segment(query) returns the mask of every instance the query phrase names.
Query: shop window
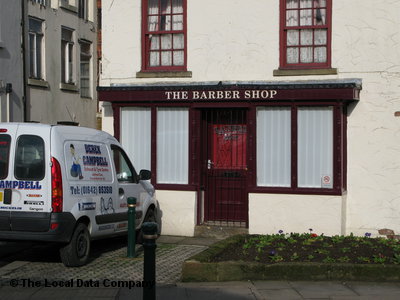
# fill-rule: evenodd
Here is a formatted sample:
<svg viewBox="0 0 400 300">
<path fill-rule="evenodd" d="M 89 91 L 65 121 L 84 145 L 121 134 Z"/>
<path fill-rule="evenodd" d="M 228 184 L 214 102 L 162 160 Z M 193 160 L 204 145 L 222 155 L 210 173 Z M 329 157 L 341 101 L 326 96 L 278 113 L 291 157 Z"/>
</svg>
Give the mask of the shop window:
<svg viewBox="0 0 400 300">
<path fill-rule="evenodd" d="M 35 18 L 29 17 L 29 34 L 28 38 L 29 44 L 29 77 L 36 79 L 43 79 L 43 68 L 42 66 L 43 62 L 43 35 L 44 37 L 43 30 L 43 21 Z"/>
<path fill-rule="evenodd" d="M 291 111 L 290 107 L 266 107 L 257 109 L 257 159 L 258 165 L 257 170 L 258 186 L 283 187 L 291 187 Z"/>
<path fill-rule="evenodd" d="M 188 117 L 189 113 L 187 108 L 158 108 L 157 113 L 157 165 L 157 184 L 188 184 L 188 169 L 189 133 L 189 122 Z"/>
<path fill-rule="evenodd" d="M 281 54 L 281 69 L 301 69 L 330 68 L 331 36 L 331 12 L 332 0 L 281 0 Z"/>
<path fill-rule="evenodd" d="M 186 0 L 143 0 L 143 45 L 143 65 L 142 67 L 143 71 L 182 71 L 186 70 Z"/>
<path fill-rule="evenodd" d="M 121 110 L 121 128 L 124 128 L 121 132 L 121 143 L 124 147 L 134 166 L 139 170 L 144 169 L 151 170 L 151 108 L 143 107 L 123 107 Z"/>
<path fill-rule="evenodd" d="M 74 84 L 74 48 L 73 35 L 74 31 L 70 29 L 62 27 L 61 32 L 61 79 L 62 83 Z"/>
<path fill-rule="evenodd" d="M 344 123 L 341 113 L 335 116 L 335 110 L 333 106 L 308 107 L 304 106 L 292 106 L 288 107 L 258 107 L 257 113 L 257 186 L 260 187 L 280 189 L 280 191 L 295 192 L 306 192 L 312 189 L 338 192 L 345 187 L 342 186 L 344 153 L 342 136 Z M 335 138 L 335 131 L 338 135 Z"/>
<path fill-rule="evenodd" d="M 300 107 L 298 110 L 297 135 L 298 175 L 298 187 L 313 188 L 332 188 L 333 168 L 333 114 L 332 107 L 310 108 Z"/>
<path fill-rule="evenodd" d="M 91 67 L 90 69 L 92 56 L 91 53 L 91 43 L 81 41 L 80 44 L 80 91 L 81 97 L 90 98 L 91 98 Z"/>
</svg>

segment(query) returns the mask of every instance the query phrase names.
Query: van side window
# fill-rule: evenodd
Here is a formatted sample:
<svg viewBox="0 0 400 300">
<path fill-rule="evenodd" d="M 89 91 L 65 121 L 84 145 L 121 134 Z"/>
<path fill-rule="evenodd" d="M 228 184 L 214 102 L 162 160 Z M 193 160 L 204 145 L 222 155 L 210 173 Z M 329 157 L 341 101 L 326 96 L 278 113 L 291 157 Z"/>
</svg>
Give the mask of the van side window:
<svg viewBox="0 0 400 300">
<path fill-rule="evenodd" d="M 21 135 L 18 140 L 17 145 L 15 161 L 15 177 L 20 180 L 36 180 L 38 181 L 43 179 L 45 175 L 44 143 L 43 139 L 38 136 L 30 135 Z"/>
<path fill-rule="evenodd" d="M 0 135 L 0 179 L 3 179 L 7 177 L 8 173 L 9 157 L 10 147 L 11 137 L 8 135 Z"/>
<path fill-rule="evenodd" d="M 136 173 L 132 165 L 124 151 L 118 147 L 114 145 L 111 146 L 113 159 L 116 171 L 117 178 L 119 182 L 135 182 L 136 174 Z"/>
</svg>

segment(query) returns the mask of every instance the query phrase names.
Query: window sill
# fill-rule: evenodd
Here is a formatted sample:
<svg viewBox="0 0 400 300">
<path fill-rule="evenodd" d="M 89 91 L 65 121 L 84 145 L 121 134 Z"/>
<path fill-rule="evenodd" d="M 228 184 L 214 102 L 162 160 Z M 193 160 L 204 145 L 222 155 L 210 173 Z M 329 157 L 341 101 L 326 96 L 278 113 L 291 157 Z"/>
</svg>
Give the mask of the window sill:
<svg viewBox="0 0 400 300">
<path fill-rule="evenodd" d="M 60 84 L 60 89 L 66 91 L 73 92 L 77 92 L 79 91 L 78 88 L 75 84 L 61 83 Z"/>
<path fill-rule="evenodd" d="M 141 71 L 136 73 L 136 77 L 139 78 L 180 78 L 178 77 L 185 78 L 191 78 L 192 76 L 192 72 L 190 71 L 169 71 L 151 72 Z"/>
<path fill-rule="evenodd" d="M 42 79 L 38 79 L 30 78 L 28 80 L 28 85 L 30 86 L 44 88 L 48 89 L 49 87 L 49 83 L 46 81 Z"/>
<path fill-rule="evenodd" d="M 335 75 L 339 74 L 337 68 L 327 68 L 323 69 L 278 69 L 273 71 L 273 76 L 298 76 L 317 75 Z"/>
<path fill-rule="evenodd" d="M 287 194 L 310 195 L 324 195 L 337 196 L 341 196 L 346 192 L 342 189 L 338 187 L 333 188 L 329 189 L 325 188 L 299 188 L 291 189 L 293 188 L 275 187 L 269 187 L 255 186 L 257 187 L 252 187 L 248 189 L 249 194 L 250 193 L 258 193 L 281 194 Z"/>
<path fill-rule="evenodd" d="M 70 11 L 74 13 L 78 13 L 78 8 L 74 6 L 69 4 L 70 3 L 66 3 L 66 1 L 60 0 L 59 1 L 59 7 L 66 10 Z"/>
</svg>

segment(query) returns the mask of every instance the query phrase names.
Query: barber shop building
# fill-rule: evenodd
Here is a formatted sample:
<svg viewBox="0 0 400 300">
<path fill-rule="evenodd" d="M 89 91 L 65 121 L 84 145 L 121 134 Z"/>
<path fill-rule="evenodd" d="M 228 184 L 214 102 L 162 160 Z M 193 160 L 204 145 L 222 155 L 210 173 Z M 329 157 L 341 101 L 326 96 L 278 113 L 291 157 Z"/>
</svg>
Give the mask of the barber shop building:
<svg viewBox="0 0 400 300">
<path fill-rule="evenodd" d="M 241 1 L 133 0 L 102 0 L 102 49 L 100 81 L 98 91 L 102 113 L 102 129 L 115 135 L 122 143 L 137 170 L 150 169 L 162 215 L 162 234 L 194 236 L 196 226 L 238 227 L 251 233 L 306 232 L 311 228 L 318 234 L 333 235 L 337 234 L 378 235 L 378 229 L 388 228 L 400 232 L 400 38 L 400 3 L 388 4 L 384 1 L 360 0 L 307 0 Z"/>
</svg>

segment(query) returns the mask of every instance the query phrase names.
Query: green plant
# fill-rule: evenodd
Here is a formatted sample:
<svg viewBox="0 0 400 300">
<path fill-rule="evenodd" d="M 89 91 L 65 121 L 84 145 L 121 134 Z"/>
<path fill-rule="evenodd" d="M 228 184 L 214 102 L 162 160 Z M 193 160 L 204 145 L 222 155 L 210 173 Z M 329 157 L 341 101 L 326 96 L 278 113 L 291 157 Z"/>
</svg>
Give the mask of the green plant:
<svg viewBox="0 0 400 300">
<path fill-rule="evenodd" d="M 341 252 L 346 253 L 350 252 L 351 250 L 351 248 L 347 247 L 343 247 L 342 249 L 341 247 Z"/>
<path fill-rule="evenodd" d="M 299 259 L 301 257 L 296 253 L 298 252 L 294 252 L 291 257 L 291 259 L 290 257 L 291 261 L 294 261 Z"/>
<path fill-rule="evenodd" d="M 346 263 L 350 261 L 350 258 L 347 256 L 342 256 L 344 257 L 341 257 L 337 259 L 339 261 L 337 262 Z"/>
<path fill-rule="evenodd" d="M 381 254 L 377 254 L 379 255 L 373 255 L 373 261 L 376 263 L 380 263 L 382 264 L 386 262 L 386 257 Z"/>
<path fill-rule="evenodd" d="M 319 254 L 323 254 L 326 255 L 330 253 L 330 251 L 325 249 L 319 248 L 320 249 L 316 249 L 314 252 Z"/>
<path fill-rule="evenodd" d="M 400 254 L 397 254 L 395 253 L 392 260 L 394 264 L 400 264 Z"/>
<path fill-rule="evenodd" d="M 325 263 L 333 263 L 337 261 L 333 258 L 328 256 L 329 257 L 324 258 L 323 261 Z"/>
<path fill-rule="evenodd" d="M 371 261 L 369 257 L 365 257 L 361 256 L 356 258 L 358 259 L 357 260 L 364 263 L 369 263 Z"/>
<path fill-rule="evenodd" d="M 280 262 L 284 260 L 284 259 L 283 257 L 279 255 L 274 255 L 276 256 L 270 256 L 271 261 L 274 262 Z"/>
</svg>

